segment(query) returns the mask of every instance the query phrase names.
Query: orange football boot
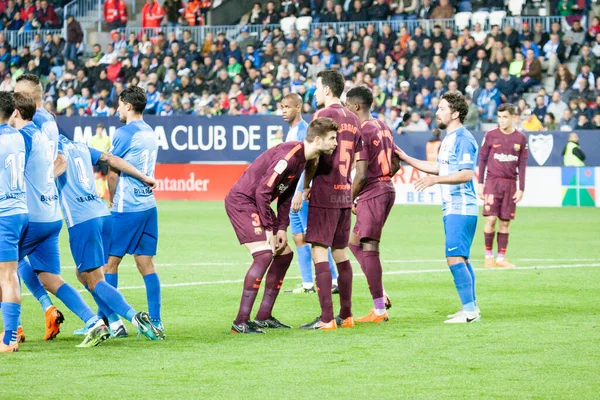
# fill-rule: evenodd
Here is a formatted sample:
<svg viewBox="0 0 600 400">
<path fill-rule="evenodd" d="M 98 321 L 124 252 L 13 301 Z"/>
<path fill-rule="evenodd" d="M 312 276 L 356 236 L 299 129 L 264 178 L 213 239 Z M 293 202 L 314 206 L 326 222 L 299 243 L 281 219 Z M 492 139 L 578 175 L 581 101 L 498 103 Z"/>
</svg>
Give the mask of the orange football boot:
<svg viewBox="0 0 600 400">
<path fill-rule="evenodd" d="M 356 321 L 358 323 L 380 323 L 389 321 L 388 313 L 386 311 L 385 313 L 381 315 L 377 315 L 374 310 L 375 309 L 371 309 L 370 313 L 367 315 L 363 317 L 357 318 Z"/>
<path fill-rule="evenodd" d="M 340 328 L 352 328 L 355 326 L 355 322 L 353 317 L 352 316 L 345 319 L 340 318 L 342 317 L 337 316 L 335 320 L 337 324 Z"/>
<path fill-rule="evenodd" d="M 498 269 L 499 268 L 511 269 L 516 267 L 516 265 L 511 263 L 505 258 L 504 259 L 500 261 L 496 261 L 495 265 Z"/>
<path fill-rule="evenodd" d="M 44 340 L 51 340 L 55 338 L 60 332 L 60 326 L 64 321 L 64 315 L 54 306 L 49 307 L 45 312 L 46 326 L 46 330 Z"/>
<path fill-rule="evenodd" d="M 0 340 L 0 353 L 4 353 L 17 352 L 19 349 L 18 343 L 15 343 L 10 345 L 6 345 L 2 342 Z"/>
<path fill-rule="evenodd" d="M 484 268 L 495 268 L 496 266 L 496 262 L 495 262 L 493 257 L 485 257 L 484 266 Z"/>
<path fill-rule="evenodd" d="M 336 320 L 334 319 L 327 323 L 321 322 L 323 321 L 318 322 L 316 326 L 315 325 L 315 329 L 320 330 L 337 330 L 337 327 Z"/>
</svg>

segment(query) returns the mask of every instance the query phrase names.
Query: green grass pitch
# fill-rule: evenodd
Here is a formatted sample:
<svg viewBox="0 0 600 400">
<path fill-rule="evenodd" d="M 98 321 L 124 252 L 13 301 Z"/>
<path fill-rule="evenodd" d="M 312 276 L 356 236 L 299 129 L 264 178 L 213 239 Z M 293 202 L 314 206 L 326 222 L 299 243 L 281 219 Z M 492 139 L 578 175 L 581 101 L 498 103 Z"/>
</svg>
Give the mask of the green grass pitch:
<svg viewBox="0 0 600 400">
<path fill-rule="evenodd" d="M 243 279 L 251 258 L 243 247 L 238 245 L 221 203 L 159 202 L 160 230 L 158 269 L 163 286 L 163 315 L 167 338 L 164 342 L 152 342 L 134 335 L 122 340 L 110 340 L 94 349 L 74 348 L 82 340 L 71 333 L 83 324 L 56 299 L 55 303 L 65 314 L 66 320 L 61 333 L 53 342 L 43 342 L 44 319 L 40 306 L 29 294 L 23 297 L 23 322 L 27 340 L 17 353 L 0 355 L 0 398 L 156 398 L 175 399 L 198 398 L 439 398 L 598 398 L 600 383 L 600 216 L 598 209 L 550 209 L 520 208 L 512 229 L 507 256 L 521 268 L 514 270 L 482 271 L 483 237 L 481 219 L 472 253 L 477 273 L 478 301 L 483 314 L 482 323 L 450 326 L 442 324 L 446 315 L 459 309 L 459 302 L 444 257 L 440 207 L 416 206 L 395 206 L 384 232 L 381 251 L 384 271 L 384 284 L 393 301 L 389 323 L 328 332 L 270 331 L 260 337 L 231 335 L 229 326 L 236 315 Z M 281 294 L 273 315 L 297 327 L 319 315 L 317 295 Z M 120 270 L 120 288 L 128 300 L 138 311 L 147 308 L 143 283 L 129 256 Z M 353 305 L 355 317 L 368 312 L 372 304 L 364 276 L 356 262 Z M 65 230 L 61 239 L 63 276 L 78 288 Z M 295 260 L 283 288 L 288 289 L 301 282 Z M 91 305 L 91 295 L 83 294 Z"/>
</svg>

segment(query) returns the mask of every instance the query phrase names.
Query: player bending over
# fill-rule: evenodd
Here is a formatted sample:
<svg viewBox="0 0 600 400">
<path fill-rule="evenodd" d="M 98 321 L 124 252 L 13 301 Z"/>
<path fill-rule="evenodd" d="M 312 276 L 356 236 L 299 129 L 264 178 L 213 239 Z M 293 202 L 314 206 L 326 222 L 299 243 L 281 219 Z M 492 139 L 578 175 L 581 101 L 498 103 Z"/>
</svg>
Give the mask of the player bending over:
<svg viewBox="0 0 600 400">
<path fill-rule="evenodd" d="M 19 279 L 17 274 L 18 264 L 18 245 L 27 227 L 28 215 L 24 176 L 25 161 L 27 152 L 24 140 L 19 131 L 7 124 L 15 109 L 15 105 L 12 94 L 8 92 L 0 92 L 0 163 L 6 167 L 0 170 L 0 304 L 4 329 L 3 335 L 0 341 L 0 352 L 5 353 L 18 351 L 18 332 L 21 307 L 21 293 Z"/>
<path fill-rule="evenodd" d="M 308 202 L 303 199 L 303 192 L 304 172 L 300 178 L 296 191 L 292 200 L 290 219 L 291 232 L 295 243 L 298 255 L 298 259 L 302 280 L 301 286 L 285 293 L 316 293 L 312 272 L 313 266 L 310 245 L 305 242 L 308 214 Z M 304 141 L 308 127 L 308 123 L 302 119 L 301 110 L 303 102 L 301 97 L 298 94 L 292 93 L 285 96 L 282 101 L 282 118 L 291 125 L 285 141 Z M 329 251 L 329 263 L 332 276 L 332 292 L 337 294 L 337 274 L 330 250 Z"/>
<path fill-rule="evenodd" d="M 162 337 L 162 333 L 151 323 L 149 315 L 144 312 L 136 312 L 126 301 L 122 294 L 105 280 L 102 268 L 107 262 L 109 244 L 112 228 L 112 219 L 104 201 L 96 192 L 93 167 L 101 161 L 139 180 L 151 187 L 156 183 L 152 177 L 142 174 L 126 161 L 91 148 L 82 143 L 74 143 L 61 135 L 59 141 L 59 158 L 62 162 L 58 163 L 56 167 L 57 185 L 64 217 L 68 227 L 70 248 L 77 267 L 77 275 L 79 279 L 90 292 L 104 315 L 109 316 L 115 312 L 135 325 L 141 333 L 154 341 Z M 81 347 L 94 347 L 111 336 L 105 325 L 103 329 L 88 333 Z"/>
<path fill-rule="evenodd" d="M 467 323 L 480 320 L 480 313 L 476 303 L 475 286 L 475 275 L 469 259 L 470 250 L 476 229 L 478 212 L 477 201 L 473 180 L 473 174 L 477 157 L 477 144 L 471 133 L 462 124 L 468 112 L 468 106 L 463 95 L 458 92 L 448 92 L 442 96 L 436 115 L 439 128 L 448 131 L 442 143 L 437 162 L 419 160 L 408 156 L 397 147 L 396 152 L 402 161 L 425 173 L 431 174 L 420 179 L 414 184 L 418 191 L 439 183 L 441 191 L 447 263 L 454 277 L 454 282 L 462 304 L 462 309 L 456 313 L 449 316 L 445 323 Z"/>
<path fill-rule="evenodd" d="M 385 124 L 371 116 L 370 111 L 373 101 L 373 94 L 367 87 L 355 87 L 347 93 L 346 107 L 359 118 L 361 125 L 362 149 L 357 155 L 356 168 L 356 174 L 353 181 L 352 192 L 353 201 L 356 201 L 356 209 L 357 220 L 350 238 L 350 249 L 358 261 L 367 279 L 368 284 L 374 303 L 374 308 L 368 315 L 356 319 L 356 322 L 367 323 L 379 323 L 389 320 L 386 308 L 386 300 L 382 280 L 382 269 L 379 250 L 379 244 L 383 228 L 395 201 L 395 189 L 391 179 L 400 167 L 400 162 L 394 151 L 395 147 L 391 131 Z"/>
<path fill-rule="evenodd" d="M 478 195 L 484 202 L 483 214 L 486 218 L 486 223 L 484 228 L 485 248 L 486 253 L 484 267 L 489 268 L 515 268 L 514 264 L 510 263 L 505 257 L 508 241 L 510 221 L 515 218 L 516 204 L 522 199 L 525 186 L 525 174 L 528 155 L 527 138 L 523 133 L 515 129 L 513 125 L 516 109 L 513 104 L 503 104 L 497 110 L 498 128 L 486 132 L 481 147 L 479 166 L 479 176 Z M 497 237 L 498 251 L 497 257 L 494 262 L 493 245 L 497 220 L 499 224 Z"/>
<path fill-rule="evenodd" d="M 320 118 L 310 123 L 304 142 L 286 142 L 266 151 L 255 160 L 231 189 L 225 200 L 225 209 L 240 243 L 246 246 L 254 260 L 246 275 L 238 314 L 231 328 L 231 332 L 247 334 L 266 333 L 260 328 L 291 328 L 272 317 L 272 310 L 284 278 L 293 258 L 293 254 L 287 243 L 287 228 L 289 224 L 289 214 L 292 198 L 300 176 L 305 169 L 307 161 L 314 160 L 323 155 L 331 154 L 337 146 L 336 138 L 337 124 L 329 118 Z M 255 320 L 249 321 L 252 308 L 265 273 L 267 273 L 264 296 Z M 270 205 L 278 197 L 276 217 Z"/>
<path fill-rule="evenodd" d="M 350 172 L 353 164 L 355 153 L 361 150 L 360 122 L 356 116 L 349 111 L 341 104 L 340 97 L 343 93 L 345 81 L 342 75 L 336 70 L 326 70 L 318 73 L 315 96 L 318 106 L 326 106 L 314 114 L 313 118 L 328 117 L 336 121 L 338 127 L 336 150 L 329 156 L 320 157 L 317 167 L 307 168 L 304 185 L 305 197 L 310 202 L 306 236 L 306 241 L 312 245 L 312 253 L 315 264 L 315 273 L 321 313 L 314 321 L 301 326 L 302 329 L 332 330 L 338 326 L 349 328 L 355 326 L 352 314 L 352 269 L 346 250 L 348 246 L 351 224 L 352 196 Z M 340 314 L 334 318 L 331 288 L 331 275 L 328 259 L 328 248 L 332 248 L 332 254 L 338 268 L 338 287 L 340 299 Z"/>
</svg>

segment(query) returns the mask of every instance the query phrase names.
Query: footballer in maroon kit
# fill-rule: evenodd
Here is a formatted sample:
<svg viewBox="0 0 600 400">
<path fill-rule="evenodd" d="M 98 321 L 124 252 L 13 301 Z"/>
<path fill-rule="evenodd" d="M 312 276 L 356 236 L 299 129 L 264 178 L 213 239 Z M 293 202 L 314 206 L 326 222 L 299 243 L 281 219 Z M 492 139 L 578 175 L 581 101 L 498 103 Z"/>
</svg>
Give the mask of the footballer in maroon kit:
<svg viewBox="0 0 600 400">
<path fill-rule="evenodd" d="M 370 111 L 374 100 L 372 92 L 367 87 L 355 87 L 347 93 L 347 108 L 358 117 L 361 123 L 362 150 L 357 154 L 356 171 L 352 188 L 352 196 L 356 203 L 356 211 L 357 219 L 350 240 L 350 249 L 358 260 L 367 280 L 374 304 L 374 308 L 368 315 L 356 319 L 356 322 L 380 323 L 389 320 L 386 308 L 386 300 L 382 280 L 382 269 L 379 250 L 379 244 L 383 228 L 395 201 L 395 188 L 392 181 L 392 176 L 400 169 L 400 160 L 394 151 L 395 147 L 391 131 L 385 124 L 371 116 Z"/>
<path fill-rule="evenodd" d="M 325 107 L 314 114 L 313 118 L 330 117 L 338 123 L 337 148 L 331 156 L 321 156 L 315 168 L 307 168 L 304 185 L 305 195 L 310 204 L 305 242 L 311 243 L 315 270 L 316 284 L 322 314 L 310 323 L 301 326 L 302 329 L 332 330 L 340 327 L 354 327 L 354 322 L 351 309 L 352 285 L 352 268 L 345 249 L 348 245 L 351 225 L 352 196 L 351 187 L 351 172 L 355 153 L 361 150 L 360 123 L 357 117 L 344 107 L 340 101 L 345 83 L 343 76 L 336 70 L 326 70 L 318 73 L 315 94 L 317 105 Z M 328 247 L 332 247 L 332 254 L 338 270 L 338 287 L 340 299 L 340 314 L 334 318 L 331 290 L 332 278 L 328 260 Z"/>
<path fill-rule="evenodd" d="M 528 155 L 527 140 L 526 136 L 514 128 L 513 121 L 517 111 L 512 104 L 503 104 L 498 109 L 498 122 L 499 128 L 486 132 L 480 151 L 478 196 L 484 201 L 484 209 L 483 214 L 486 218 L 486 223 L 484 229 L 486 256 L 484 266 L 488 268 L 513 268 L 516 266 L 510 263 L 505 257 L 508 240 L 510 220 L 514 219 L 517 203 L 522 199 L 525 186 L 525 174 Z M 496 222 L 499 218 L 499 225 L 497 238 L 498 252 L 496 260 L 494 262 L 493 246 Z"/>
<path fill-rule="evenodd" d="M 261 328 L 291 328 L 273 317 L 271 313 L 284 278 L 293 258 L 293 254 L 287 243 L 287 231 L 291 201 L 300 176 L 305 169 L 307 161 L 315 160 L 321 155 L 331 155 L 337 146 L 336 138 L 338 126 L 334 120 L 327 118 L 318 118 L 310 123 L 304 142 L 286 142 L 266 151 L 253 162 L 231 189 L 225 199 L 225 208 L 240 243 L 248 248 L 254 260 L 245 277 L 242 297 L 238 314 L 231 328 L 233 333 L 265 333 Z M 267 272 L 264 296 L 258 313 L 254 321 L 248 320 L 264 274 Z M 277 198 L 277 217 L 270 205 Z"/>
</svg>

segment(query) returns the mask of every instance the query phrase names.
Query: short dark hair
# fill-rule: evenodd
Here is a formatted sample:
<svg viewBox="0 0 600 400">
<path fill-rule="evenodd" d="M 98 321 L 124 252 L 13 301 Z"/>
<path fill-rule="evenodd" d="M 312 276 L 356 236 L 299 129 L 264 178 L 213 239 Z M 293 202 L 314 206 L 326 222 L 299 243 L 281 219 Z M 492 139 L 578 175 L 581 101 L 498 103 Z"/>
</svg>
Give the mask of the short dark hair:
<svg viewBox="0 0 600 400">
<path fill-rule="evenodd" d="M 40 84 L 40 80 L 39 77 L 33 74 L 26 73 L 26 74 L 21 75 L 17 78 L 16 82 L 27 81 L 31 83 L 32 85 L 36 85 L 36 86 Z"/>
<path fill-rule="evenodd" d="M 353 88 L 347 93 L 346 98 L 349 100 L 360 102 L 362 104 L 363 104 L 370 110 L 374 100 L 373 94 L 372 94 L 371 90 L 366 87 L 362 86 L 358 86 Z"/>
<path fill-rule="evenodd" d="M 137 86 L 129 86 L 120 93 L 119 98 L 123 103 L 127 103 L 132 105 L 135 112 L 139 114 L 142 114 L 146 106 L 147 101 L 146 96 L 145 90 Z"/>
<path fill-rule="evenodd" d="M 301 105 L 303 104 L 303 100 L 301 96 L 299 94 L 295 93 L 290 93 L 285 96 L 284 96 L 283 100 L 289 99 L 287 100 L 292 100 L 297 107 L 297 105 Z"/>
<path fill-rule="evenodd" d="M 333 119 L 326 117 L 315 118 L 309 125 L 305 139 L 307 142 L 312 143 L 317 136 L 322 138 L 326 136 L 329 132 L 338 130 L 338 125 Z"/>
<path fill-rule="evenodd" d="M 513 104 L 509 103 L 504 103 L 498 107 L 497 112 L 508 112 L 509 114 L 513 116 L 516 115 L 516 108 Z"/>
<path fill-rule="evenodd" d="M 330 89 L 334 97 L 340 98 L 343 92 L 345 84 L 344 78 L 340 72 L 332 69 L 328 69 L 320 72 L 317 75 L 317 79 L 321 78 L 323 86 L 328 86 Z"/>
<path fill-rule="evenodd" d="M 32 97 L 27 95 L 23 93 L 18 92 L 13 94 L 14 103 L 14 107 L 18 110 L 23 120 L 31 121 L 35 115 L 36 109 L 36 102 Z"/>
<path fill-rule="evenodd" d="M 0 91 L 0 118 L 4 120 L 8 120 L 14 112 L 15 108 L 15 102 L 12 93 L 4 91 Z"/>
<path fill-rule="evenodd" d="M 459 119 L 461 123 L 463 123 L 468 113 L 468 106 L 465 97 L 461 93 L 457 91 L 458 92 L 448 92 L 442 95 L 441 100 L 446 100 L 449 104 L 450 108 L 454 111 L 459 112 Z"/>
</svg>

